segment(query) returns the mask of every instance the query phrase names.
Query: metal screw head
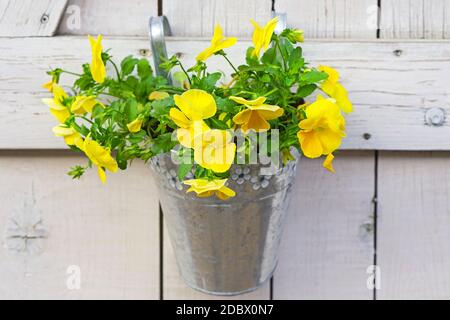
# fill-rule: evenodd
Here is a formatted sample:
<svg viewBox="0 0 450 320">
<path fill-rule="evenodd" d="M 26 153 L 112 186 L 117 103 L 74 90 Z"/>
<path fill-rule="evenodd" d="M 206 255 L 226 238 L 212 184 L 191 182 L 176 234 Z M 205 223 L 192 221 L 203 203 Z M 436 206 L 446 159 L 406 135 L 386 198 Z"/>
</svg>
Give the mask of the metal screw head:
<svg viewBox="0 0 450 320">
<path fill-rule="evenodd" d="M 140 55 L 145 57 L 150 56 L 150 50 L 148 49 L 140 49 L 139 52 Z"/>
<path fill-rule="evenodd" d="M 45 14 L 44 13 L 41 17 L 40 22 L 43 24 L 47 23 L 49 20 L 49 15 Z"/>
<path fill-rule="evenodd" d="M 403 54 L 403 50 L 399 49 L 395 50 L 394 49 L 393 54 L 398 57 L 399 57 Z"/>
<path fill-rule="evenodd" d="M 364 132 L 363 137 L 365 140 L 370 140 L 371 138 L 371 134 L 369 133 L 365 133 Z"/>
<path fill-rule="evenodd" d="M 443 109 L 439 108 L 431 108 L 426 111 L 425 116 L 425 121 L 427 125 L 436 126 L 441 126 L 444 124 L 445 120 L 445 113 Z"/>
</svg>

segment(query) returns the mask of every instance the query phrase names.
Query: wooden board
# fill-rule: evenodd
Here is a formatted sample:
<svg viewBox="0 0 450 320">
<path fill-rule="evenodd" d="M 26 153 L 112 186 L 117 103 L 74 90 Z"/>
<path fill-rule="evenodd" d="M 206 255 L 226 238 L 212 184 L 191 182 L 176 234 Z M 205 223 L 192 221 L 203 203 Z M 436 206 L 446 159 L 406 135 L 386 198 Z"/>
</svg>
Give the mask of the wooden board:
<svg viewBox="0 0 450 320">
<path fill-rule="evenodd" d="M 450 185 L 450 155 L 446 153 L 403 153 L 381 152 L 379 162 L 379 182 L 378 186 L 379 196 L 378 219 L 378 262 L 381 272 L 381 289 L 376 295 L 381 299 L 450 299 L 450 235 L 449 231 L 450 221 L 449 211 Z"/>
<path fill-rule="evenodd" d="M 0 3 L 0 37 L 42 36 L 50 36 L 54 35 L 64 11 L 68 1 L 66 0 L 2 0 Z"/>
<path fill-rule="evenodd" d="M 321 63 L 334 66 L 341 71 L 343 80 L 350 92 L 350 96 L 355 104 L 355 112 L 348 117 L 348 135 L 343 144 L 343 149 L 422 150 L 450 150 L 450 124 L 447 120 L 442 127 L 425 126 L 425 112 L 432 107 L 442 108 L 447 115 L 450 110 L 449 88 L 447 80 L 450 69 L 450 43 L 435 41 L 311 41 L 304 44 L 305 55 L 314 65 Z M 70 70 L 79 70 L 81 63 L 90 61 L 90 50 L 86 37 L 71 37 L 47 38 L 44 46 L 40 39 L 3 39 L 0 48 L 0 63 L 5 65 L 0 76 L 0 121 L 3 133 L 0 137 L 0 149 L 55 149 L 65 148 L 64 144 L 52 136 L 51 129 L 55 122 L 39 99 L 49 96 L 40 86 L 49 79 L 44 72 L 50 67 L 63 66 Z M 142 38 L 133 38 L 107 37 L 104 43 L 105 48 L 112 48 L 112 54 L 118 59 L 130 54 L 139 55 L 140 49 L 149 49 L 148 39 Z M 170 54 L 179 53 L 187 66 L 192 64 L 198 51 L 208 46 L 208 40 L 182 39 L 173 38 L 167 43 Z M 244 49 L 251 44 L 242 41 L 228 51 L 232 61 L 242 62 Z M 230 67 L 216 56 L 207 61 L 211 70 L 218 69 L 230 73 Z M 19 48 L 28 48 L 24 52 Z"/>
<path fill-rule="evenodd" d="M 373 224 L 373 209 L 372 200 L 374 193 L 374 152 L 342 152 L 336 156 L 335 165 L 336 175 L 322 169 L 321 162 L 307 159 L 301 159 L 293 197 L 287 219 L 286 228 L 281 247 L 279 264 L 274 277 L 273 299 L 373 299 L 373 291 L 368 289 L 366 283 L 369 276 L 366 272 L 367 268 L 373 264 L 374 244 L 373 232 L 367 231 Z"/>
<path fill-rule="evenodd" d="M 148 34 L 148 23 L 150 16 L 157 16 L 157 0 L 134 0 L 130 1 L 116 0 L 69 0 L 68 6 L 62 21 L 58 29 L 58 34 L 72 34 L 81 35 L 92 34 L 115 35 L 139 35 L 143 36 Z"/>
<path fill-rule="evenodd" d="M 381 5 L 381 19 L 380 23 L 381 29 L 381 38 L 387 38 L 436 39 L 450 39 L 450 2 L 446 0 L 382 0 Z"/>
<path fill-rule="evenodd" d="M 187 1 L 183 0 L 162 0 L 162 6 L 163 14 L 167 16 L 174 36 L 211 36 L 215 26 L 218 22 L 227 36 L 245 36 L 249 37 L 253 32 L 253 28 L 248 19 L 253 19 L 262 24 L 271 19 L 271 14 L 272 0 L 266 0 L 191 0 Z"/>
<path fill-rule="evenodd" d="M 256 291 L 238 296 L 229 297 L 208 295 L 188 287 L 180 275 L 166 226 L 164 226 L 164 236 L 163 245 L 164 249 L 163 264 L 163 299 L 168 300 L 233 300 L 237 299 L 248 300 L 266 300 L 270 299 L 270 283 L 268 283 Z"/>
<path fill-rule="evenodd" d="M 378 19 L 377 0 L 279 0 L 275 0 L 275 11 L 287 13 L 288 26 L 303 29 L 307 38 L 376 38 Z"/>
<path fill-rule="evenodd" d="M 108 185 L 102 186 L 94 169 L 80 181 L 72 181 L 65 173 L 71 165 L 85 164 L 85 160 L 68 152 L 2 152 L 0 154 L 0 173 L 2 180 L 0 187 L 0 237 L 2 244 L 0 248 L 0 299 L 159 299 L 159 242 L 158 201 L 155 195 L 155 186 L 149 169 L 136 162 L 127 173 L 117 173 L 108 177 Z M 76 282 L 72 281 L 79 270 L 81 277 L 81 289 L 76 291 Z"/>
</svg>

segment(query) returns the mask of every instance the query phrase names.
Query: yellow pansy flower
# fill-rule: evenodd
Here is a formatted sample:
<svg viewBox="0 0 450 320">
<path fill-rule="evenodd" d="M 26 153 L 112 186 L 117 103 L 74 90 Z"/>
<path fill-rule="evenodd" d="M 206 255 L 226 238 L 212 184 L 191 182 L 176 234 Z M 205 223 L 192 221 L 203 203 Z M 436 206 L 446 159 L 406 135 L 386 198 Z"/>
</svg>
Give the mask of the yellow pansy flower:
<svg viewBox="0 0 450 320">
<path fill-rule="evenodd" d="M 54 84 L 53 79 L 48 82 L 42 85 L 43 88 L 48 90 L 50 92 L 54 91 L 53 90 L 53 86 Z"/>
<path fill-rule="evenodd" d="M 148 98 L 148 99 L 152 101 L 155 100 L 162 100 L 169 97 L 170 95 L 166 92 L 158 91 L 154 91 L 152 92 L 151 92 Z"/>
<path fill-rule="evenodd" d="M 225 185 L 227 180 L 228 179 L 218 180 L 212 180 L 212 181 L 204 179 L 196 179 L 192 180 L 187 180 L 183 183 L 191 187 L 186 192 L 195 192 L 200 197 L 209 197 L 215 194 L 220 200 L 225 200 L 236 195 L 236 193 Z"/>
<path fill-rule="evenodd" d="M 329 99 L 318 98 L 318 100 L 307 107 L 305 112 L 307 119 L 303 120 L 298 124 L 301 130 L 297 133 L 304 156 L 311 158 L 317 158 L 323 155 L 328 155 L 338 149 L 341 144 L 342 138 L 345 137 L 345 121 L 338 106 Z"/>
<path fill-rule="evenodd" d="M 345 113 L 349 113 L 353 111 L 353 106 L 351 102 L 348 97 L 348 93 L 346 89 L 339 82 L 339 73 L 334 69 L 330 67 L 326 66 L 319 66 L 317 70 L 324 72 L 328 74 L 328 79 L 322 83 L 321 88 L 326 94 L 336 100 L 337 103 L 341 110 L 345 112 Z"/>
<path fill-rule="evenodd" d="M 237 38 L 232 37 L 228 38 L 224 38 L 222 30 L 219 24 L 217 24 L 214 30 L 213 38 L 212 38 L 210 47 L 207 48 L 199 54 L 196 58 L 197 61 L 204 61 L 206 60 L 215 53 L 226 48 L 233 46 L 237 42 Z"/>
<path fill-rule="evenodd" d="M 77 96 L 72 104 L 71 109 L 71 111 L 75 114 L 81 114 L 92 113 L 93 107 L 99 103 L 98 101 L 97 101 L 95 96 Z"/>
<path fill-rule="evenodd" d="M 98 35 L 97 40 L 95 40 L 92 36 L 88 35 L 92 51 L 92 61 L 90 65 L 90 69 L 93 79 L 98 83 L 103 83 L 105 79 L 106 75 L 106 69 L 104 63 L 102 59 L 102 45 L 101 43 L 102 39 L 102 35 Z"/>
<path fill-rule="evenodd" d="M 63 124 L 61 124 L 53 128 L 53 133 L 58 137 L 64 137 L 64 139 L 67 145 L 76 145 L 78 141 L 82 139 L 81 135 L 73 128 L 67 126 Z"/>
<path fill-rule="evenodd" d="M 226 130 L 212 129 L 213 130 L 208 130 L 196 136 L 194 140 L 194 161 L 204 168 L 211 170 L 218 173 L 223 173 L 229 170 L 234 161 L 236 150 L 236 144 L 232 142 L 233 138 L 230 132 Z"/>
<path fill-rule="evenodd" d="M 118 165 L 115 159 L 111 155 L 110 151 L 101 146 L 99 143 L 91 139 L 88 135 L 84 141 L 76 140 L 76 146 L 83 151 L 93 164 L 97 166 L 99 178 L 101 179 L 102 183 L 106 183 L 106 179 L 105 168 L 109 171 L 114 173 L 118 171 Z"/>
<path fill-rule="evenodd" d="M 329 153 L 323 163 L 323 167 L 325 168 L 331 172 L 335 173 L 335 170 L 332 163 L 334 159 L 334 156 L 331 152 L 330 155 Z"/>
<path fill-rule="evenodd" d="M 138 117 L 133 121 L 127 124 L 127 129 L 128 127 L 129 132 L 134 133 L 136 133 L 140 131 L 143 123 L 143 119 L 142 119 Z"/>
<path fill-rule="evenodd" d="M 63 104 L 63 100 L 67 98 L 68 96 L 62 87 L 57 84 L 53 84 L 52 88 L 53 98 L 46 98 L 42 99 L 42 102 L 47 105 L 50 109 L 51 114 L 61 123 L 65 122 L 70 116 L 70 112 L 67 107 Z"/>
<path fill-rule="evenodd" d="M 268 22 L 264 28 L 263 28 L 257 23 L 253 20 L 250 20 L 253 25 L 255 29 L 252 37 L 254 48 L 252 55 L 256 57 L 259 57 L 261 49 L 266 52 L 270 44 L 273 33 L 278 22 L 278 17 L 275 17 Z"/>
<path fill-rule="evenodd" d="M 193 148 L 193 140 L 194 136 L 210 129 L 203 121 L 215 115 L 217 108 L 216 103 L 212 95 L 202 90 L 196 89 L 191 89 L 186 91 L 181 95 L 175 95 L 174 100 L 176 105 L 179 109 L 175 108 L 171 108 L 169 114 L 171 118 L 179 128 L 177 131 L 177 138 L 182 145 L 189 148 Z"/>
<path fill-rule="evenodd" d="M 245 105 L 246 109 L 240 112 L 233 117 L 233 122 L 241 126 L 244 133 L 248 132 L 251 128 L 257 132 L 261 132 L 266 131 L 270 129 L 270 125 L 267 120 L 272 120 L 277 118 L 283 115 L 284 109 L 277 106 L 264 104 L 266 97 L 260 97 L 254 100 L 247 100 L 243 98 L 239 97 L 232 96 L 229 98 L 239 104 Z"/>
</svg>

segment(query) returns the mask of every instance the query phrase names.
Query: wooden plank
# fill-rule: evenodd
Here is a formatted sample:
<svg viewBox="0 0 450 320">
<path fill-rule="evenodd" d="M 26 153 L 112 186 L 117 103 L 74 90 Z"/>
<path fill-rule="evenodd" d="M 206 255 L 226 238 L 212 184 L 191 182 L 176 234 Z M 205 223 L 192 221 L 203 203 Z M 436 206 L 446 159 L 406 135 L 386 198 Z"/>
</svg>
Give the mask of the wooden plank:
<svg viewBox="0 0 450 320">
<path fill-rule="evenodd" d="M 68 0 L 2 0 L 0 3 L 0 37 L 42 36 L 50 36 L 54 35 L 67 4 Z"/>
<path fill-rule="evenodd" d="M 167 228 L 164 224 L 164 236 L 163 245 L 164 249 L 163 266 L 163 299 L 168 300 L 237 300 L 235 299 L 244 300 L 270 300 L 270 283 L 266 283 L 263 287 L 253 292 L 237 296 L 230 297 L 209 295 L 198 291 L 188 287 L 180 275 L 173 250 Z"/>
<path fill-rule="evenodd" d="M 58 30 L 58 34 L 70 34 L 81 35 L 92 34 L 115 35 L 139 35 L 143 36 L 148 34 L 148 23 L 150 16 L 157 16 L 157 0 L 134 0 L 130 1 L 116 0 L 70 0 L 67 9 Z"/>
<path fill-rule="evenodd" d="M 367 268 L 373 264 L 373 233 L 365 230 L 373 224 L 373 209 L 372 200 L 374 193 L 374 152 L 343 152 L 337 155 L 335 162 L 336 174 L 332 174 L 322 168 L 320 161 L 301 159 L 294 193 L 287 219 L 286 228 L 281 247 L 279 264 L 275 274 L 273 291 L 274 299 L 373 299 L 373 291 L 367 288 Z"/>
<path fill-rule="evenodd" d="M 248 0 L 244 1 L 238 0 L 192 0 L 188 1 L 182 0 L 162 0 L 163 14 L 167 16 L 174 36 L 211 36 L 215 26 L 218 22 L 227 36 L 250 36 L 253 32 L 253 28 L 248 19 L 253 19 L 262 24 L 271 19 L 271 14 L 272 0 Z"/>
<path fill-rule="evenodd" d="M 446 0 L 435 0 L 431 1 L 423 0 L 382 0 L 381 4 L 382 8 L 380 25 L 382 38 L 404 38 L 420 39 L 424 38 L 429 39 L 450 39 L 450 7 L 450 2 Z"/>
<path fill-rule="evenodd" d="M 101 185 L 94 169 L 79 181 L 72 181 L 65 173 L 70 166 L 86 163 L 84 159 L 69 152 L 4 152 L 0 153 L 0 173 L 3 182 L 0 186 L 0 228 L 2 243 L 0 247 L 0 299 L 159 299 L 159 240 L 158 201 L 150 170 L 137 161 L 126 173 L 109 174 L 107 185 Z M 81 288 L 77 290 L 75 278 L 80 270 Z"/>
<path fill-rule="evenodd" d="M 450 254 L 450 235 L 448 231 L 450 226 L 449 206 L 450 192 L 450 154 L 437 152 L 407 153 L 381 152 L 379 160 L 379 177 L 378 189 L 379 193 L 378 228 L 378 263 L 381 273 L 381 288 L 376 295 L 381 299 L 450 299 Z"/>
<path fill-rule="evenodd" d="M 275 12 L 283 12 L 287 13 L 288 26 L 303 29 L 307 38 L 376 38 L 377 29 L 378 13 L 377 0 L 298 0 L 294 1 L 290 0 L 275 0 Z"/>
<path fill-rule="evenodd" d="M 348 135 L 343 144 L 343 149 L 418 150 L 450 150 L 450 124 L 448 120 L 440 127 L 425 125 L 425 112 L 432 107 L 442 108 L 448 115 L 450 111 L 449 87 L 447 81 L 450 70 L 450 42 L 441 41 L 328 41 L 311 41 L 304 44 L 305 57 L 315 66 L 320 63 L 336 67 L 341 71 L 343 80 L 350 92 L 350 96 L 355 105 L 355 112 L 348 117 Z M 48 79 L 45 73 L 49 66 L 60 66 L 77 71 L 81 63 L 90 61 L 90 49 L 85 37 L 71 37 L 48 38 L 44 47 L 40 39 L 4 39 L 0 47 L 0 63 L 5 66 L 0 75 L 0 119 L 3 133 L 0 137 L 0 149 L 37 149 L 66 148 L 61 140 L 52 137 L 51 128 L 56 124 L 39 99 L 49 95 L 39 86 Z M 129 38 L 111 37 L 105 39 L 104 48 L 113 48 L 112 53 L 118 59 L 130 54 L 139 55 L 140 49 L 149 49 L 148 39 L 142 38 Z M 182 39 L 172 38 L 167 41 L 169 54 L 179 53 L 187 66 L 193 64 L 196 54 L 203 48 L 208 46 L 208 40 Z M 232 61 L 240 63 L 249 42 L 241 41 L 227 51 Z M 207 62 L 212 70 L 217 69 L 229 72 L 231 68 L 218 57 L 213 57 Z"/>
</svg>

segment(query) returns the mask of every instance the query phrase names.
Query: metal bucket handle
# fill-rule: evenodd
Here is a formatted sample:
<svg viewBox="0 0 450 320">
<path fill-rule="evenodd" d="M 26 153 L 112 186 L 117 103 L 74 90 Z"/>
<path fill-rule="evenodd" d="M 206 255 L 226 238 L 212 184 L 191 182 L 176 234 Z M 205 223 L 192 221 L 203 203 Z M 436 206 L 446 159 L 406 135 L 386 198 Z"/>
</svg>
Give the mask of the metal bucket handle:
<svg viewBox="0 0 450 320">
<path fill-rule="evenodd" d="M 164 59 L 168 59 L 165 40 L 165 36 L 171 36 L 171 31 L 170 26 L 168 20 L 165 16 L 159 16 L 157 17 L 151 17 L 149 21 L 149 33 L 150 41 L 154 64 L 155 71 L 156 75 L 166 77 L 171 85 L 172 81 L 170 75 L 164 70 L 159 66 Z"/>
</svg>

